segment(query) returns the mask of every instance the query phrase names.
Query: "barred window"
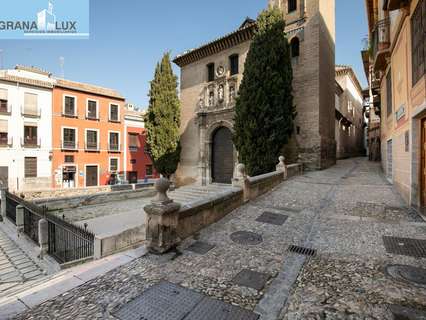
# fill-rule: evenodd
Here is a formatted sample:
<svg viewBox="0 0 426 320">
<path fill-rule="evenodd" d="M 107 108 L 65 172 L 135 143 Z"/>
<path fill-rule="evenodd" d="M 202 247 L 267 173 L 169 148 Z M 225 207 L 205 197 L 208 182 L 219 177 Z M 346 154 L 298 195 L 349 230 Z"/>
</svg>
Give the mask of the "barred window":
<svg viewBox="0 0 426 320">
<path fill-rule="evenodd" d="M 288 0 L 288 13 L 290 13 L 297 10 L 297 0 Z"/>
<path fill-rule="evenodd" d="M 426 62 L 425 64 L 426 56 L 426 0 L 420 0 L 412 16 L 411 22 L 412 50 L 412 78 L 413 86 L 422 78 L 425 73 L 426 67 Z"/>
</svg>

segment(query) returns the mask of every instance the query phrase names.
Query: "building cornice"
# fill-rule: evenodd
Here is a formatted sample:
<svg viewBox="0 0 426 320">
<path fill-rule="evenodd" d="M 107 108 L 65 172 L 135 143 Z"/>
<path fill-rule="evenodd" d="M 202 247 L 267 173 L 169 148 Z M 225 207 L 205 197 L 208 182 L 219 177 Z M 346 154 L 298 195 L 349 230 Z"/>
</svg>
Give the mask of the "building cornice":
<svg viewBox="0 0 426 320">
<path fill-rule="evenodd" d="M 124 97 L 116 91 L 111 89 L 101 87 L 83 83 L 60 79 L 57 79 L 56 84 L 55 82 L 55 87 L 72 90 L 92 94 L 112 98 L 118 100 L 125 101 Z"/>
<path fill-rule="evenodd" d="M 54 85 L 50 82 L 38 80 L 27 78 L 14 76 L 6 74 L 1 74 L 0 72 L 0 81 L 23 84 L 31 86 L 49 89 L 52 89 Z"/>
<path fill-rule="evenodd" d="M 237 45 L 251 40 L 254 34 L 257 25 L 255 21 L 249 21 L 246 23 L 244 23 L 242 27 L 235 31 L 201 46 L 195 49 L 193 49 L 175 57 L 173 61 L 176 64 L 180 67 L 182 67 L 204 58 L 215 54 L 224 50 L 228 49 Z"/>
</svg>

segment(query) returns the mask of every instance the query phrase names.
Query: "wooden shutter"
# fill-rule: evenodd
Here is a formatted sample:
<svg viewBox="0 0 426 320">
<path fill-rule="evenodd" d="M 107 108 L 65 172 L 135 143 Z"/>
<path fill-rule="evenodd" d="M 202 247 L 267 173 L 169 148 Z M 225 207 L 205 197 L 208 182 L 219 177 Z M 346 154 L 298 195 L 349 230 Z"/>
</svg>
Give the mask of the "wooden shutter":
<svg viewBox="0 0 426 320">
<path fill-rule="evenodd" d="M 136 134 L 129 134 L 129 146 L 134 148 L 138 148 L 140 146 L 139 143 L 138 135 Z"/>
<path fill-rule="evenodd" d="M 0 89 L 0 100 L 8 100 L 8 91 L 5 89 Z"/>
<path fill-rule="evenodd" d="M 25 178 L 33 177 L 37 177 L 37 158 L 35 157 L 25 157 Z"/>
<path fill-rule="evenodd" d="M 6 120 L 0 120 L 0 132 L 3 133 L 7 133 L 8 131 L 8 121 Z"/>
<path fill-rule="evenodd" d="M 35 94 L 25 93 L 24 96 L 24 113 L 30 115 L 37 115 L 38 111 L 38 96 Z"/>
</svg>

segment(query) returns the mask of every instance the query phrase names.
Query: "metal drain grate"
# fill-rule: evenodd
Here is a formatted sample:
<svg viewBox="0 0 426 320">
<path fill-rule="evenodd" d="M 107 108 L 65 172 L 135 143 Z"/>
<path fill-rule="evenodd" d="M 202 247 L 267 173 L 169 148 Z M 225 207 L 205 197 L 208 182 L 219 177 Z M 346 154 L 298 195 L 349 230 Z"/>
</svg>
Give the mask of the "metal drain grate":
<svg viewBox="0 0 426 320">
<path fill-rule="evenodd" d="M 189 289 L 164 281 L 162 281 L 147 290 L 133 300 L 121 306 L 117 311 L 113 312 L 113 315 L 120 320 L 215 320 L 257 320 L 260 316 L 252 312 L 211 298 Z"/>
<path fill-rule="evenodd" d="M 402 238 L 386 236 L 383 236 L 383 242 L 387 252 L 390 253 L 399 255 L 410 256 L 418 258 L 426 258 L 426 240 L 413 239 L 409 238 Z"/>
<path fill-rule="evenodd" d="M 205 242 L 199 241 L 197 241 L 187 248 L 186 250 L 202 255 L 206 254 L 207 253 L 215 247 L 215 246 Z"/>
<path fill-rule="evenodd" d="M 232 281 L 235 285 L 242 286 L 252 288 L 258 291 L 262 290 L 263 289 L 270 278 L 270 275 L 246 269 L 245 269 L 236 275 Z"/>
<path fill-rule="evenodd" d="M 267 211 L 260 216 L 255 220 L 258 222 L 275 225 L 280 226 L 284 224 L 288 218 L 288 216 L 271 212 L 267 212 Z"/>
<path fill-rule="evenodd" d="M 290 245 L 288 249 L 288 251 L 294 253 L 307 256 L 311 256 L 311 257 L 316 255 L 316 250 L 311 248 L 302 247 L 294 245 Z"/>
<path fill-rule="evenodd" d="M 181 320 L 203 299 L 203 295 L 191 290 L 163 281 L 147 290 L 135 299 L 124 305 L 118 310 L 113 315 L 122 320 L 144 319 L 151 320 Z"/>
</svg>

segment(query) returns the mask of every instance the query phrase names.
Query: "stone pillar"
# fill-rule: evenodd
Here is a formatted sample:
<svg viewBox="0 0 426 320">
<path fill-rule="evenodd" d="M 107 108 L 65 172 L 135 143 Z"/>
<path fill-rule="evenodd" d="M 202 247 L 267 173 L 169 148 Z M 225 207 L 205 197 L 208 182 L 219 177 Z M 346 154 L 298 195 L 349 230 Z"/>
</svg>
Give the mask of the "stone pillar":
<svg viewBox="0 0 426 320">
<path fill-rule="evenodd" d="M 236 166 L 235 174 L 234 179 L 233 177 L 232 184 L 233 186 L 242 188 L 244 193 L 244 202 L 248 202 L 250 199 L 250 186 L 248 177 L 246 173 L 245 165 L 240 163 Z"/>
<path fill-rule="evenodd" d="M 40 258 L 42 258 L 47 254 L 48 248 L 48 221 L 45 219 L 40 219 L 38 223 L 38 235 L 40 250 Z"/>
<path fill-rule="evenodd" d="M 301 154 L 299 154 L 297 158 L 297 162 L 300 166 L 300 173 L 303 173 L 304 169 L 304 165 L 303 160 Z"/>
<path fill-rule="evenodd" d="M 199 144 L 200 148 L 199 159 L 199 166 L 198 164 L 199 170 L 200 182 L 202 186 L 208 185 L 207 184 L 207 157 L 206 134 L 206 121 L 207 113 L 203 111 L 202 111 L 198 113 L 199 136 Z"/>
<path fill-rule="evenodd" d="M 165 178 L 160 178 L 155 183 L 155 187 L 157 191 L 157 195 L 155 199 L 151 201 L 151 204 L 144 207 L 144 211 L 147 213 L 147 220 L 146 233 L 148 244 L 148 249 L 151 253 L 162 254 L 177 246 L 181 242 L 177 232 L 178 220 L 178 213 L 181 205 L 168 198 L 167 193 L 171 183 Z"/>
<path fill-rule="evenodd" d="M 6 219 L 6 214 L 7 202 L 6 204 L 7 199 L 6 196 L 6 191 L 8 189 L 4 187 L 2 183 L 0 186 L 0 202 L 1 200 L 0 207 L 0 221 L 4 221 L 2 220 Z"/>
<path fill-rule="evenodd" d="M 24 207 L 20 205 L 16 206 L 16 226 L 18 233 L 22 233 L 24 229 Z"/>
<path fill-rule="evenodd" d="M 284 156 L 280 156 L 279 158 L 279 162 L 276 166 L 276 171 L 283 172 L 283 180 L 286 180 L 288 176 L 287 167 L 285 163 L 285 158 Z"/>
</svg>

